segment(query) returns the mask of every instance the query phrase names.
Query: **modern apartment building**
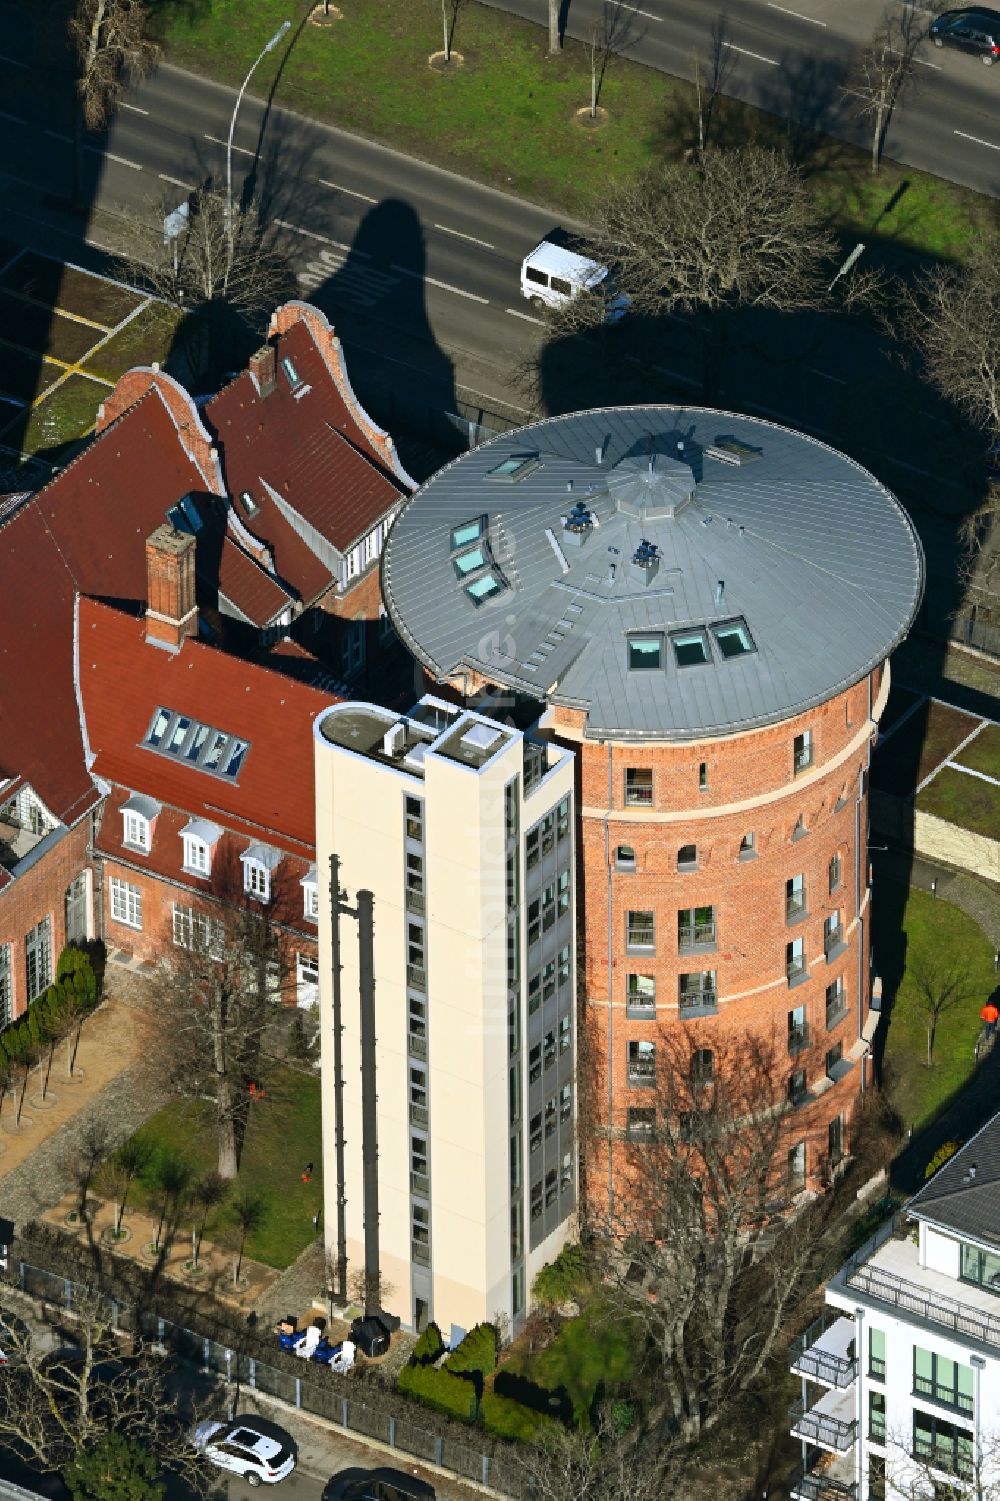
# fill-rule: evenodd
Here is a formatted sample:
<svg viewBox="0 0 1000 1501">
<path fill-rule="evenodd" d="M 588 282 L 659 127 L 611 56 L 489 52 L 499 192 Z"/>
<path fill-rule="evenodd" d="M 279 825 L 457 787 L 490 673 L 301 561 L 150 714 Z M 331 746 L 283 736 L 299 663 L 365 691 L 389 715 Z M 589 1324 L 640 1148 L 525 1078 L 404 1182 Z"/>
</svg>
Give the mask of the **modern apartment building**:
<svg viewBox="0 0 1000 1501">
<path fill-rule="evenodd" d="M 556 1254 L 574 1226 L 577 1197 L 576 1138 L 574 759 L 570 752 L 532 740 L 507 724 L 427 695 L 404 717 L 364 702 L 342 703 L 316 719 L 315 742 L 326 1237 L 331 1263 L 381 1278 L 381 1304 L 414 1328 L 432 1319 L 454 1334 L 502 1312 L 513 1325 L 523 1316 L 535 1271 Z M 335 915 L 329 876 L 335 856 L 342 892 Z"/>
<path fill-rule="evenodd" d="M 588 1192 L 595 1212 L 608 1212 L 630 1160 L 657 1126 L 666 1028 L 696 1023 L 701 1050 L 712 1036 L 756 1032 L 775 1053 L 776 1085 L 788 1108 L 787 1178 L 791 1194 L 827 1182 L 847 1150 L 848 1116 L 865 1079 L 866 1055 L 878 1016 L 871 1008 L 866 776 L 872 740 L 889 692 L 888 656 L 909 628 L 923 593 L 923 554 L 911 523 L 892 495 L 867 470 L 823 444 L 768 422 L 712 410 L 645 407 L 576 412 L 497 437 L 446 466 L 402 505 L 383 556 L 383 595 L 397 633 L 431 676 L 469 698 L 492 684 L 537 703 L 546 734 L 577 751 L 579 791 L 578 838 L 588 1054 L 596 1083 L 582 1127 Z"/>
<path fill-rule="evenodd" d="M 793 1411 L 793 1434 L 802 1441 L 802 1468 L 790 1487 L 793 1501 L 899 1501 L 994 1497 L 1000 1486 L 1000 1116 L 993 1117 L 828 1284 L 826 1312 L 793 1347 L 792 1371 L 802 1379 L 802 1400 Z"/>
</svg>

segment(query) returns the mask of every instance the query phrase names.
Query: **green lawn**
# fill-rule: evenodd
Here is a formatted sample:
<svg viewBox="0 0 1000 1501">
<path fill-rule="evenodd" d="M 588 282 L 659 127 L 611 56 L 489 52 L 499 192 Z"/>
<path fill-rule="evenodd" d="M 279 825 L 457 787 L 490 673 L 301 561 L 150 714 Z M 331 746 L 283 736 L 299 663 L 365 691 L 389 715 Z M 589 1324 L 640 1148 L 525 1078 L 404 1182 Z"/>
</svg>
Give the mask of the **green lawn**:
<svg viewBox="0 0 1000 1501">
<path fill-rule="evenodd" d="M 600 1383 L 609 1396 L 635 1376 L 638 1352 L 635 1334 L 616 1311 L 597 1295 L 585 1304 L 579 1317 L 565 1321 L 551 1344 L 533 1354 L 515 1351 L 503 1366 L 504 1370 L 523 1377 L 550 1391 L 565 1389 L 573 1406 L 574 1416 L 578 1422 L 585 1422 Z"/>
<path fill-rule="evenodd" d="M 974 1043 L 980 1029 L 979 1010 L 995 986 L 992 946 L 976 923 L 956 907 L 921 890 L 883 880 L 876 889 L 873 912 L 875 959 L 891 1004 L 884 1047 L 883 1074 L 892 1102 L 907 1126 L 922 1127 L 949 1097 L 962 1088 L 974 1065 Z M 969 996 L 940 1019 L 932 1069 L 926 1069 L 926 1028 L 916 1007 L 913 972 L 921 967 L 937 976 L 956 969 Z"/>
<path fill-rule="evenodd" d="M 254 92 L 266 97 L 281 66 L 276 102 L 386 142 L 395 147 L 558 209 L 584 216 L 612 181 L 665 158 L 678 158 L 695 145 L 694 91 L 688 83 L 636 64 L 613 59 L 600 98 L 609 122 L 596 131 L 580 124 L 577 112 L 589 103 L 590 75 L 587 49 L 571 41 L 555 59 L 547 54 L 544 29 L 475 3 L 460 10 L 453 44 L 466 60 L 443 74 L 428 67 L 428 55 L 441 46 L 440 10 L 427 0 L 345 0 L 343 21 L 323 29 L 307 23 L 313 0 L 214 1 L 209 7 L 165 6 L 159 13 L 166 53 L 177 64 L 233 84 L 240 82 L 263 43 L 287 16 L 293 17 L 293 45 L 264 60 L 254 77 Z M 960 255 L 976 224 L 985 218 L 984 200 L 948 182 L 890 164 L 872 180 L 866 153 L 802 134 L 790 144 L 810 174 L 824 211 L 847 233 L 878 233 L 894 243 L 943 256 Z M 714 139 L 723 145 L 754 139 L 786 148 L 793 133 L 784 120 L 730 100 L 720 100 L 714 114 Z M 886 213 L 887 202 L 905 182 L 898 205 Z M 779 89 L 774 108 L 785 108 Z"/>
<path fill-rule="evenodd" d="M 876 752 L 871 780 L 876 787 L 902 797 L 912 796 L 918 784 L 937 767 L 976 726 L 977 718 L 951 706 L 928 699 L 910 716 L 905 725 Z"/>
<path fill-rule="evenodd" d="M 19 431 L 18 445 L 25 454 L 43 453 L 52 460 L 58 460 L 62 452 L 93 429 L 99 404 L 108 393 L 108 388 L 78 373 L 73 373 L 52 392 L 44 397 L 29 414 L 24 414 L 11 428 Z"/>
<path fill-rule="evenodd" d="M 151 302 L 95 352 L 86 362 L 86 368 L 104 379 L 115 381 L 127 370 L 137 365 L 149 365 L 155 361 L 165 366 L 173 344 L 175 333 L 182 316 L 179 311 L 159 303 Z"/>
<path fill-rule="evenodd" d="M 278 1270 L 288 1267 L 315 1236 L 312 1219 L 322 1205 L 322 1160 L 320 1081 L 316 1074 L 285 1068 L 278 1070 L 265 1100 L 253 1105 L 235 1192 L 245 1188 L 257 1189 L 264 1195 L 267 1216 L 259 1232 L 247 1239 L 247 1255 Z M 157 1152 L 169 1147 L 181 1153 L 199 1174 L 217 1165 L 217 1141 L 212 1106 L 206 1102 L 177 1102 L 169 1104 L 142 1127 L 138 1135 L 152 1142 Z M 208 1219 L 207 1236 L 226 1227 L 225 1205 Z M 311 1161 L 317 1167 L 309 1185 L 301 1182 L 302 1166 Z M 149 1201 L 142 1186 L 133 1197 L 137 1206 Z"/>
<path fill-rule="evenodd" d="M 1000 786 L 964 774 L 957 770 L 945 766 L 918 796 L 916 806 L 919 811 L 926 812 L 971 831 L 995 839 L 1000 838 Z"/>
<path fill-rule="evenodd" d="M 987 725 L 954 759 L 960 764 L 977 770 L 1000 780 L 1000 725 Z"/>
</svg>

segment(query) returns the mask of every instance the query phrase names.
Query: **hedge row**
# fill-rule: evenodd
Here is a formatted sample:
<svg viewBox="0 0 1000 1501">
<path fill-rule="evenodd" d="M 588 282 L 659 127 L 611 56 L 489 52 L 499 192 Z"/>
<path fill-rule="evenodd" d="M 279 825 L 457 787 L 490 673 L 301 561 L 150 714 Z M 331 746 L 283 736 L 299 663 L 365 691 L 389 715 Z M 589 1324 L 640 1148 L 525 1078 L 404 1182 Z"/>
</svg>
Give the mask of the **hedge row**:
<svg viewBox="0 0 1000 1501">
<path fill-rule="evenodd" d="M 485 1392 L 479 1409 L 485 1431 L 493 1436 L 508 1440 L 525 1443 L 531 1442 L 547 1430 L 554 1430 L 558 1425 L 550 1417 L 538 1412 L 516 1400 L 493 1392 Z"/>
<path fill-rule="evenodd" d="M 484 1323 L 472 1327 L 445 1362 L 445 1369 L 455 1374 L 469 1374 L 478 1373 L 484 1377 L 493 1373 L 497 1367 L 498 1340 L 496 1328 L 492 1324 Z"/>
<path fill-rule="evenodd" d="M 469 1423 L 475 1420 L 478 1405 L 476 1388 L 473 1383 L 443 1368 L 438 1369 L 431 1365 L 407 1364 L 399 1374 L 398 1385 L 400 1391 L 417 1399 L 435 1410 Z"/>
<path fill-rule="evenodd" d="M 430 1322 L 420 1334 L 410 1357 L 410 1364 L 421 1365 L 431 1364 L 438 1359 L 444 1348 L 443 1338 L 439 1328 L 436 1323 Z"/>
</svg>

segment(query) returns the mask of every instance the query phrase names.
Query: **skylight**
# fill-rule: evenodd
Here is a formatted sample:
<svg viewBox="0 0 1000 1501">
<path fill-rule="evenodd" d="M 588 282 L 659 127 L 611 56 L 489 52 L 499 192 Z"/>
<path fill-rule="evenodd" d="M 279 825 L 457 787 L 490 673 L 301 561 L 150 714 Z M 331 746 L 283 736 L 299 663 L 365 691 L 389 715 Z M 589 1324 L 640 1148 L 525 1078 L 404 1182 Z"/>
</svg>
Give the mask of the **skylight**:
<svg viewBox="0 0 1000 1501">
<path fill-rule="evenodd" d="M 453 565 L 458 576 L 463 578 L 487 565 L 487 560 L 482 546 L 478 545 L 461 553 L 453 559 Z"/>
<path fill-rule="evenodd" d="M 628 638 L 628 666 L 630 671 L 655 670 L 661 666 L 662 656 L 662 634 L 633 635 Z"/>
<path fill-rule="evenodd" d="M 224 731 L 220 731 L 170 709 L 158 707 L 143 743 L 145 747 L 187 763 L 209 773 L 231 780 L 237 777 L 250 747 L 249 742 Z"/>
<path fill-rule="evenodd" d="M 477 542 L 483 535 L 486 528 L 486 516 L 482 516 L 451 530 L 451 550 L 456 551 Z"/>
<path fill-rule="evenodd" d="M 503 590 L 505 586 L 501 579 L 492 571 L 481 576 L 465 586 L 465 592 L 477 607 Z"/>
<path fill-rule="evenodd" d="M 711 629 L 723 659 L 730 659 L 755 651 L 755 646 L 745 622 L 741 617 L 712 626 Z"/>
<path fill-rule="evenodd" d="M 522 452 L 509 456 L 487 471 L 485 477 L 489 481 L 504 483 L 516 483 L 524 478 L 539 466 L 539 456 L 537 452 Z"/>
<path fill-rule="evenodd" d="M 677 664 L 679 667 L 704 664 L 711 660 L 707 636 L 703 629 L 673 633 L 671 639 Z"/>
</svg>

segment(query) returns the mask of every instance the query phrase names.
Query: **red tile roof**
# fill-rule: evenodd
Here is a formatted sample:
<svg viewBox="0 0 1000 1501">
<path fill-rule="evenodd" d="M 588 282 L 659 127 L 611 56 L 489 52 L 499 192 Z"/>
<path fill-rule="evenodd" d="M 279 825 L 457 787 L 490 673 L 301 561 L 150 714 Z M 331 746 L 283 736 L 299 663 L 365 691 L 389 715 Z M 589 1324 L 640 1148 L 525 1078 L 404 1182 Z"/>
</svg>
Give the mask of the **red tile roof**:
<svg viewBox="0 0 1000 1501">
<path fill-rule="evenodd" d="M 145 539 L 180 497 L 203 486 L 201 475 L 181 441 L 176 425 L 160 398 L 153 393 L 130 410 L 48 484 L 0 524 L 0 765 L 28 780 L 54 815 L 72 824 L 99 799 L 85 765 L 73 674 L 74 599 L 78 591 L 143 602 L 146 596 Z"/>
<path fill-rule="evenodd" d="M 191 639 L 175 654 L 146 643 L 144 621 L 94 599 L 80 598 L 78 614 L 80 694 L 96 775 L 190 814 L 218 822 L 244 838 L 257 840 L 309 859 L 315 846 L 313 771 L 313 720 L 337 698 Z M 235 782 L 213 775 L 141 745 L 157 708 L 163 706 L 247 740 L 251 744 Z"/>
<path fill-rule="evenodd" d="M 290 510 L 342 554 L 369 531 L 409 492 L 402 470 L 394 474 L 366 430 L 368 423 L 345 381 L 335 378 L 330 352 L 319 343 L 325 329 L 326 343 L 336 343 L 331 329 L 314 309 L 308 309 L 276 338 L 276 387 L 263 398 L 251 373 L 244 372 L 206 405 L 203 416 L 216 435 L 229 493 L 233 498 L 248 490 L 259 509 L 252 518 L 239 517 L 244 527 L 273 547 L 277 574 L 298 589 L 306 603 L 330 586 L 331 572 L 304 540 L 285 510 Z M 280 361 L 291 357 L 300 381 L 294 394 Z M 270 486 L 284 504 L 277 503 L 264 486 Z"/>
<path fill-rule="evenodd" d="M 254 624 L 262 627 L 268 625 L 290 605 L 292 598 L 278 582 L 255 560 L 248 555 L 228 534 L 224 539 L 219 558 L 218 593 L 223 596 Z"/>
</svg>

